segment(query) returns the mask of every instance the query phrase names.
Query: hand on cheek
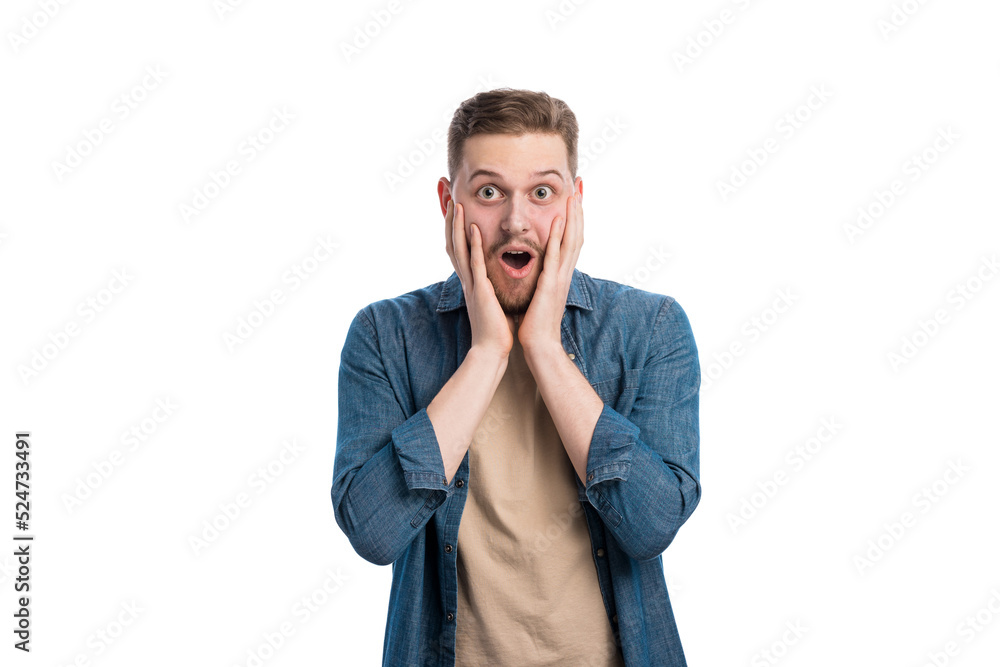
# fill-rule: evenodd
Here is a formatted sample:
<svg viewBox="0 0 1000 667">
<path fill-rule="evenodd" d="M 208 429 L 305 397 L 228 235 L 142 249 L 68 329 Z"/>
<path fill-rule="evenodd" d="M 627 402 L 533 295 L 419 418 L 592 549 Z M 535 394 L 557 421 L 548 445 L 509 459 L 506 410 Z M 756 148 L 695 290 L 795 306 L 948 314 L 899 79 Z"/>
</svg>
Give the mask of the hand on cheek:
<svg viewBox="0 0 1000 667">
<path fill-rule="evenodd" d="M 505 357 L 511 348 L 513 341 L 511 327 L 496 297 L 493 286 L 486 273 L 483 242 L 478 225 L 465 223 L 464 208 L 459 202 L 449 204 L 446 215 L 446 248 L 461 282 L 471 329 L 473 347 L 480 347 Z"/>
<path fill-rule="evenodd" d="M 555 217 L 550 227 L 542 269 L 528 310 L 518 332 L 519 340 L 526 351 L 530 348 L 561 350 L 561 322 L 573 274 L 583 240 L 583 218 L 579 195 L 575 194 L 567 199 L 565 212 Z"/>
</svg>

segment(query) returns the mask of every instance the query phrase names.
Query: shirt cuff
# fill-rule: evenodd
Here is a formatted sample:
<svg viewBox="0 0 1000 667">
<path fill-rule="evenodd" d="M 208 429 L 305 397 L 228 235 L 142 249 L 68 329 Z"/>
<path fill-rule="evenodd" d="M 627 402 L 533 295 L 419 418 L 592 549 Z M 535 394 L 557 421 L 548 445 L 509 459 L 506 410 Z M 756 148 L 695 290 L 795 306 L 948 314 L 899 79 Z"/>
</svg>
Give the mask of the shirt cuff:
<svg viewBox="0 0 1000 667">
<path fill-rule="evenodd" d="M 605 404 L 594 429 L 587 459 L 587 478 L 584 486 L 588 492 L 593 486 L 612 479 L 627 480 L 632 461 L 633 451 L 638 440 L 640 431 L 639 427 L 610 407 Z"/>
<path fill-rule="evenodd" d="M 405 482 L 410 490 L 419 489 L 445 490 L 449 496 L 454 489 L 454 484 L 449 485 L 444 474 L 444 466 L 436 436 L 425 407 L 392 430 L 392 438 L 398 459 L 403 470 Z"/>
</svg>

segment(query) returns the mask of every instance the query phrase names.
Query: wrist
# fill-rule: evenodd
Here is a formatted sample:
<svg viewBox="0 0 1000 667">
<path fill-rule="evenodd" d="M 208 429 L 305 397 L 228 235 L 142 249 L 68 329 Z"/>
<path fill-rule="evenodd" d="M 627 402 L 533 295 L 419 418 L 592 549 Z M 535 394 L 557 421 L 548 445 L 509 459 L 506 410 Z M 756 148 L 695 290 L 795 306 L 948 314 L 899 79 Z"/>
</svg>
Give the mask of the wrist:
<svg viewBox="0 0 1000 667">
<path fill-rule="evenodd" d="M 466 358 L 474 364 L 483 366 L 485 368 L 493 369 L 502 371 L 506 367 L 508 359 L 509 351 L 493 346 L 478 344 L 471 346 Z"/>
<path fill-rule="evenodd" d="M 529 364 L 547 359 L 555 359 L 566 355 L 561 342 L 556 340 L 544 340 L 542 341 L 530 341 L 527 343 L 522 342 L 525 359 Z"/>
</svg>

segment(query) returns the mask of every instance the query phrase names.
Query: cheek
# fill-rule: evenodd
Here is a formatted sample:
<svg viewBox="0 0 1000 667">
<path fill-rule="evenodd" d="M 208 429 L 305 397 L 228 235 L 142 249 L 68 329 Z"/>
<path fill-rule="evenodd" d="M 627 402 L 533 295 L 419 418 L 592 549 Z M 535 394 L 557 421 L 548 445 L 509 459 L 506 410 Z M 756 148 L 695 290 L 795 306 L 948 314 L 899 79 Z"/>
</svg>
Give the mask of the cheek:
<svg viewBox="0 0 1000 667">
<path fill-rule="evenodd" d="M 466 228 L 467 238 L 471 241 L 472 236 L 471 223 L 475 222 L 481 232 L 483 243 L 484 251 L 488 254 L 490 246 L 495 240 L 497 235 L 496 230 L 499 224 L 497 215 L 494 209 L 483 207 L 475 207 L 471 206 L 466 209 Z"/>
<path fill-rule="evenodd" d="M 560 217 L 564 218 L 567 216 L 567 212 L 570 200 L 570 196 L 560 200 L 552 206 L 548 221 L 548 226 L 546 232 L 547 237 L 556 224 L 556 218 Z"/>
<path fill-rule="evenodd" d="M 539 241 L 543 250 L 547 249 L 548 241 L 555 225 L 555 219 L 566 209 L 555 206 L 546 212 L 544 219 L 539 221 L 538 231 Z"/>
</svg>

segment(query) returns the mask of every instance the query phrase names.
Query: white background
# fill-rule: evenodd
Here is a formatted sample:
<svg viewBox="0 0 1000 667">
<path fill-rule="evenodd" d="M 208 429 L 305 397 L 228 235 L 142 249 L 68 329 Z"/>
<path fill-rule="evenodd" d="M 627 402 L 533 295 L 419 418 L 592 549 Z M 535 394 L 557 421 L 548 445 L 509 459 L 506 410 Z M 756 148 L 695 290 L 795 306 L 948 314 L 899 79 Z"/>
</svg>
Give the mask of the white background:
<svg viewBox="0 0 1000 667">
<path fill-rule="evenodd" d="M 1000 281 L 988 262 L 1000 253 L 996 206 L 1000 5 L 990 2 L 795 1 L 654 3 L 402 2 L 389 14 L 388 3 L 244 2 L 226 10 L 220 2 L 49 2 L 15 0 L 3 9 L 0 237 L 0 428 L 3 444 L 3 664 L 246 665 L 284 622 L 293 632 L 263 665 L 380 665 L 391 571 L 360 559 L 335 523 L 329 496 L 336 442 L 338 357 L 349 322 L 360 307 L 449 277 L 435 184 L 447 169 L 443 135 L 456 104 L 482 89 L 504 86 L 543 90 L 569 103 L 579 117 L 586 237 L 578 269 L 675 297 L 690 317 L 703 363 L 701 505 L 662 557 L 684 648 L 693 666 L 774 664 L 791 665 L 926 665 L 994 665 L 1000 652 L 1000 591 L 996 422 Z M 13 650 L 14 433 L 32 432 L 32 653 Z M 267 318 L 251 316 L 274 289 L 284 298 Z M 241 170 L 222 188 L 211 180 L 232 159 Z M 248 317 L 258 324 L 235 346 L 226 341 Z M 242 494 L 250 501 L 233 520 L 223 514 Z M 299 284 L 284 279 L 295 266 L 313 271 Z M 788 453 L 809 445 L 814 453 L 802 466 Z M 275 109 L 294 117 L 269 135 Z M 879 214 L 856 228 L 859 206 Z M 248 136 L 268 141 L 249 159 Z M 280 471 L 262 486 L 257 470 Z M 135 427 L 144 439 L 122 440 Z"/>
</svg>

